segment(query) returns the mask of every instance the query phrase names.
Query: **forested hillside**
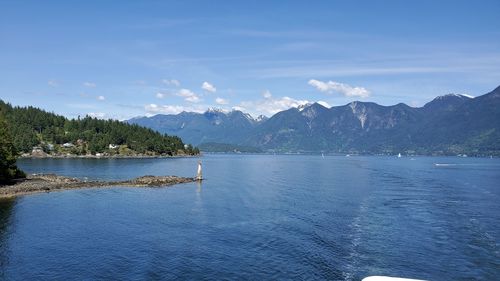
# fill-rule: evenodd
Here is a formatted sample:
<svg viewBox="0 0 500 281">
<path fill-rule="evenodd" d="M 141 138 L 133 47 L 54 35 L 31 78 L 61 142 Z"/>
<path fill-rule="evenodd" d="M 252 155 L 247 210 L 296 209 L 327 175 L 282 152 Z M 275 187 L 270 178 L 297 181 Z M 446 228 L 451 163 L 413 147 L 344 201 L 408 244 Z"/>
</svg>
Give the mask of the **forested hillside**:
<svg viewBox="0 0 500 281">
<path fill-rule="evenodd" d="M 143 155 L 159 155 L 198 154 L 198 149 L 189 145 L 185 145 L 179 137 L 166 135 L 157 132 L 137 125 L 131 125 L 115 120 L 102 120 L 90 117 L 71 119 L 33 107 L 13 107 L 0 99 L 0 111 L 4 115 L 12 135 L 14 146 L 19 153 L 26 153 L 37 152 L 55 155 L 94 155 L 98 154 L 107 155 L 126 155 L 130 156 Z"/>
</svg>

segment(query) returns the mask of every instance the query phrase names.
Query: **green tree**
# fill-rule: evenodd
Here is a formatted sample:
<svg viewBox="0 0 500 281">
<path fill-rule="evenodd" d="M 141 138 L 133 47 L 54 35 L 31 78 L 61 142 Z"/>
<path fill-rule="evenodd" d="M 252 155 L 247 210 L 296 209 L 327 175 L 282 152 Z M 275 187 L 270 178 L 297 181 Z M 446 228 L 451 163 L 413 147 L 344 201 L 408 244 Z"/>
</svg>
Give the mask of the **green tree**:
<svg viewBox="0 0 500 281">
<path fill-rule="evenodd" d="M 8 124 L 3 115 L 3 112 L 0 112 L 0 184 L 6 184 L 11 183 L 13 179 L 25 177 L 25 174 L 17 168 L 16 163 L 16 150 L 13 143 L 12 138 L 10 134 Z"/>
</svg>

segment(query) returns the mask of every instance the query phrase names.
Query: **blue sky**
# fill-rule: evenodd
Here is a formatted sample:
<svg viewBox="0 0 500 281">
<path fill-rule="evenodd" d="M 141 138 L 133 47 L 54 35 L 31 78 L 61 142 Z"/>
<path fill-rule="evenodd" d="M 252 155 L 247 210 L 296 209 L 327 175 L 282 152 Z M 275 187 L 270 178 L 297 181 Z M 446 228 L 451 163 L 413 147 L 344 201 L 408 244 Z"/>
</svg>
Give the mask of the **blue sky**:
<svg viewBox="0 0 500 281">
<path fill-rule="evenodd" d="M 254 114 L 272 115 L 276 111 L 307 102 L 321 101 L 331 106 L 342 105 L 355 100 L 371 101 L 386 105 L 403 102 L 413 106 L 421 106 L 436 96 L 451 93 L 467 94 L 475 96 L 487 93 L 500 84 L 500 1 L 1 1 L 0 6 L 0 98 L 15 105 L 32 105 L 70 117 L 89 114 L 105 118 L 126 119 L 136 116 L 185 111 L 204 111 L 207 107 L 236 108 Z"/>
</svg>

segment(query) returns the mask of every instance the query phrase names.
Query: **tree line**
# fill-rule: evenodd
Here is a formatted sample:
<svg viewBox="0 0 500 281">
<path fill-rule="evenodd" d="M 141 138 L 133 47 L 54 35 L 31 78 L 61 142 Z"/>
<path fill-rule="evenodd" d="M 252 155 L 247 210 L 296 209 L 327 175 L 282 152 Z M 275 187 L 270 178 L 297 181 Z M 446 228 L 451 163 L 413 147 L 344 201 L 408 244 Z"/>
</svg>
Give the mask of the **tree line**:
<svg viewBox="0 0 500 281">
<path fill-rule="evenodd" d="M 171 155 L 185 154 L 192 155 L 199 154 L 199 149 L 189 145 L 185 145 L 179 137 L 159 133 L 150 129 L 113 120 L 103 120 L 86 116 L 82 118 L 71 119 L 30 106 L 26 107 L 14 107 L 0 99 L 0 111 L 4 116 L 6 124 L 9 128 L 15 150 L 20 153 L 30 153 L 34 147 L 40 147 L 44 150 L 52 150 L 54 145 L 70 144 L 74 146 L 71 152 L 75 154 L 88 154 L 105 153 L 110 151 L 110 144 L 119 146 L 134 154 L 153 155 Z"/>
</svg>

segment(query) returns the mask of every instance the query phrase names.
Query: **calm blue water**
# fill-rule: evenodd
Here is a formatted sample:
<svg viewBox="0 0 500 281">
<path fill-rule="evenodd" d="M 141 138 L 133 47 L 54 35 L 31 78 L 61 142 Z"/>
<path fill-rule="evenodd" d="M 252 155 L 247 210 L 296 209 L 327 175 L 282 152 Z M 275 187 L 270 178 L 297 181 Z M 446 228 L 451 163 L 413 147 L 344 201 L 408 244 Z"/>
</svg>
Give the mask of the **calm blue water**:
<svg viewBox="0 0 500 281">
<path fill-rule="evenodd" d="M 1 279 L 12 280 L 156 280 L 160 279 L 251 280 L 313 279 L 358 280 L 368 275 L 386 275 L 437 280 L 499 279 L 500 271 L 500 159 L 448 158 L 345 157 L 249 155 L 208 155 L 203 158 L 205 181 L 200 185 L 193 183 L 164 188 L 119 188 L 78 190 L 31 195 L 0 202 L 0 253 Z M 196 169 L 196 158 L 172 159 L 116 159 L 112 160 L 68 159 L 22 160 L 19 165 L 28 172 L 51 172 L 63 175 L 101 179 L 125 179 L 147 174 L 193 176 Z M 434 162 L 453 165 L 435 166 Z"/>
</svg>

